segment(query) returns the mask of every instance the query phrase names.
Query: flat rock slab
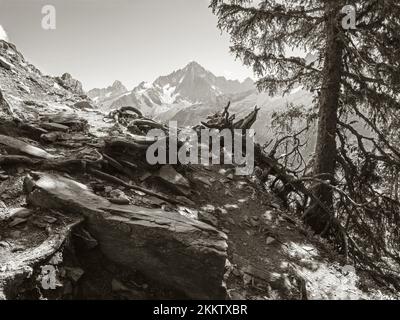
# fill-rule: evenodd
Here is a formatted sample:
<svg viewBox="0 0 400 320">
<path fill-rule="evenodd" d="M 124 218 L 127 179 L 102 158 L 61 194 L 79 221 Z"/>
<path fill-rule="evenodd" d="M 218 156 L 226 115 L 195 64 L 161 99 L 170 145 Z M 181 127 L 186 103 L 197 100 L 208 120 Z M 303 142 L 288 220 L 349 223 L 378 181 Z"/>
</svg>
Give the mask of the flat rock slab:
<svg viewBox="0 0 400 320">
<path fill-rule="evenodd" d="M 227 252 L 226 235 L 209 225 L 183 216 L 178 213 L 133 206 L 122 206 L 113 204 L 106 199 L 96 195 L 87 187 L 75 181 L 56 175 L 37 173 L 35 187 L 28 197 L 29 204 L 42 208 L 55 209 L 65 213 L 72 212 L 81 214 L 85 217 L 88 230 L 96 239 L 99 243 L 100 249 L 107 258 L 122 265 L 141 272 L 150 278 L 174 289 L 185 293 L 188 297 L 198 299 L 225 299 L 226 291 L 223 285 L 223 278 Z"/>
<path fill-rule="evenodd" d="M 54 159 L 55 157 L 48 153 L 44 150 L 31 145 L 23 141 L 14 138 L 9 136 L 1 135 L 0 136 L 0 144 L 17 151 L 37 158 L 48 159 Z"/>
</svg>

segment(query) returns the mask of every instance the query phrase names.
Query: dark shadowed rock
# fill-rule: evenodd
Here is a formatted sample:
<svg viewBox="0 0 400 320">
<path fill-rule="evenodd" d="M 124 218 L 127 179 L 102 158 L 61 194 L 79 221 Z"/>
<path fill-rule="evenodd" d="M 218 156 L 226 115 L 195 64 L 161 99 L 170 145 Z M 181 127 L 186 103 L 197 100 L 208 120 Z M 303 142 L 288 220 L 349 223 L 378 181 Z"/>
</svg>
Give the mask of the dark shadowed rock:
<svg viewBox="0 0 400 320">
<path fill-rule="evenodd" d="M 4 246 L 0 245 L 0 300 L 21 298 L 19 295 L 24 286 L 32 277 L 35 273 L 40 272 L 40 266 L 49 263 L 49 259 L 53 257 L 61 250 L 66 241 L 71 236 L 71 231 L 74 227 L 82 222 L 82 217 L 71 214 L 68 217 L 64 216 L 62 221 L 56 226 L 48 230 L 47 234 L 32 225 L 26 227 L 27 231 L 19 230 L 14 230 L 8 234 L 13 237 L 21 239 L 23 233 L 25 244 L 16 251 L 15 246 L 7 244 L 9 242 L 3 242 Z"/>
<path fill-rule="evenodd" d="M 120 206 L 111 203 L 107 200 L 92 193 L 86 186 L 69 179 L 60 176 L 47 174 L 38 174 L 34 189 L 28 197 L 29 203 L 38 207 L 59 210 L 66 213 L 73 212 L 82 214 L 86 219 L 87 229 L 99 243 L 100 249 L 106 257 L 115 262 L 134 270 L 138 270 L 150 278 L 174 289 L 184 292 L 188 297 L 203 299 L 218 299 L 225 298 L 226 293 L 223 284 L 223 279 L 227 248 L 226 235 L 209 225 L 198 221 L 187 218 L 175 212 L 171 212 L 134 206 Z"/>
</svg>

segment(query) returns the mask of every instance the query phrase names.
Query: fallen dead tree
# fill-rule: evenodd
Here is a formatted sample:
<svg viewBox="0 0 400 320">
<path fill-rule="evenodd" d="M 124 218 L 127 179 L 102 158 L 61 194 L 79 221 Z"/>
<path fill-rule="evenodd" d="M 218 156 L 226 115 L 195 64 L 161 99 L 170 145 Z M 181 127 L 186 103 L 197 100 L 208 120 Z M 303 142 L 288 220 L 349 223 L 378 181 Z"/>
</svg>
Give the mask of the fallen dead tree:
<svg viewBox="0 0 400 320">
<path fill-rule="evenodd" d="M 236 119 L 236 115 L 230 115 L 229 111 L 230 105 L 230 101 L 225 108 L 223 112 L 217 112 L 216 114 L 208 116 L 207 122 L 201 122 L 201 124 L 208 128 L 221 130 L 226 129 L 237 129 L 246 130 L 250 129 L 256 120 L 260 108 L 256 106 L 252 112 L 244 118 L 236 121 L 233 121 Z"/>
<path fill-rule="evenodd" d="M 368 180 L 364 172 L 358 175 L 359 171 L 349 156 L 349 144 L 343 132 L 339 131 L 340 147 L 338 161 L 344 173 L 345 183 L 340 185 L 322 175 L 315 176 L 306 172 L 306 163 L 301 154 L 301 148 L 306 144 L 301 142 L 299 136 L 308 130 L 308 126 L 296 132 L 277 139 L 275 143 L 271 148 L 271 143 L 265 145 L 255 144 L 255 164 L 259 170 L 258 177 L 263 185 L 272 178 L 271 188 L 277 194 L 286 208 L 295 210 L 307 225 L 316 206 L 320 208 L 327 221 L 322 231 L 321 236 L 328 238 L 336 244 L 338 251 L 342 253 L 345 261 L 351 264 L 351 260 L 362 270 L 366 271 L 382 285 L 398 290 L 400 286 L 400 273 L 394 266 L 400 262 L 398 254 L 389 249 L 384 238 L 384 234 L 377 236 L 373 231 L 377 219 L 388 217 L 388 224 L 378 223 L 379 228 L 392 228 L 398 220 L 397 215 L 400 205 L 398 200 L 378 194 Z M 399 166 L 397 151 L 380 135 L 383 145 L 376 142 L 376 139 L 362 135 L 350 125 L 340 122 L 343 129 L 350 131 L 363 155 L 367 159 L 363 168 L 372 172 L 377 169 L 376 163 L 381 162 L 388 166 Z M 249 129 L 256 119 L 257 113 L 257 108 L 244 119 L 234 122 L 236 116 L 229 114 L 229 103 L 223 112 L 210 116 L 208 122 L 201 123 L 206 127 L 220 130 L 240 128 L 244 130 Z M 316 195 L 315 189 L 319 184 L 331 189 L 337 195 L 335 208 L 328 208 Z M 277 151 L 287 139 L 291 141 L 292 149 L 287 150 L 283 157 L 277 156 Z M 283 159 L 286 164 L 289 157 L 296 157 L 296 168 L 292 169 L 282 164 Z M 358 188 L 366 191 L 361 196 L 354 183 L 364 178 L 365 185 L 359 184 Z M 373 146 L 377 152 L 367 151 L 367 143 Z M 398 243 L 392 242 L 391 248 L 398 248 Z M 373 129 L 379 133 L 378 129 L 372 125 Z M 370 194 L 368 201 L 366 194 Z"/>
</svg>

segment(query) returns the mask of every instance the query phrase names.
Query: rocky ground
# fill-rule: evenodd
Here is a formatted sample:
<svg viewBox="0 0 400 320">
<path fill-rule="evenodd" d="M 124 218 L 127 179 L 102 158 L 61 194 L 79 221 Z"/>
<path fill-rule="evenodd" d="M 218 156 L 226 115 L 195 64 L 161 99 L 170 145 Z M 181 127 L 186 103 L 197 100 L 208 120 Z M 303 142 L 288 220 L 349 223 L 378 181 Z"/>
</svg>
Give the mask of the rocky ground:
<svg viewBox="0 0 400 320">
<path fill-rule="evenodd" d="M 142 116 L 138 110 L 127 108 L 109 115 L 98 112 L 95 105 L 83 92 L 80 83 L 67 74 L 57 78 L 45 76 L 27 62 L 12 44 L 0 40 L 0 299 L 172 299 L 176 298 L 235 299 L 371 299 L 390 298 L 363 274 L 344 264 L 329 245 L 306 230 L 299 220 L 283 209 L 279 201 L 259 184 L 256 178 L 235 176 L 232 166 L 194 166 L 180 165 L 148 166 L 143 155 L 152 140 L 144 137 L 149 128 L 164 126 Z"/>
</svg>

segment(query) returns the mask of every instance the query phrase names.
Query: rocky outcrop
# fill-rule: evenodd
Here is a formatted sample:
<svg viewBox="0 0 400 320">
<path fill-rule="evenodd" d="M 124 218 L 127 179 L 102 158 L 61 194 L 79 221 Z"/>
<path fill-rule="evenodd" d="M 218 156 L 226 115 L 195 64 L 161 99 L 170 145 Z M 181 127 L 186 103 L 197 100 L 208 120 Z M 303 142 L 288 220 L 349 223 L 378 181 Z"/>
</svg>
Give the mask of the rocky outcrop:
<svg viewBox="0 0 400 320">
<path fill-rule="evenodd" d="M 69 90 L 79 95 L 84 95 L 85 93 L 82 87 L 82 83 L 79 81 L 73 78 L 72 77 L 69 73 L 65 73 L 60 77 L 56 77 L 55 79 L 58 83 L 61 86 L 67 90 Z"/>
<path fill-rule="evenodd" d="M 223 280 L 227 246 L 225 234 L 204 223 L 184 217 L 175 212 L 169 212 L 159 209 L 150 209 L 134 206 L 122 206 L 113 204 L 104 198 L 96 195 L 84 185 L 61 176 L 49 174 L 37 174 L 32 191 L 28 197 L 28 204 L 45 209 L 57 210 L 66 214 L 73 212 L 81 214 L 85 217 L 87 228 L 99 243 L 100 249 L 107 258 L 125 267 L 139 271 L 151 279 L 179 291 L 184 292 L 189 298 L 204 299 L 220 299 L 225 298 L 225 290 L 223 286 Z"/>
</svg>

